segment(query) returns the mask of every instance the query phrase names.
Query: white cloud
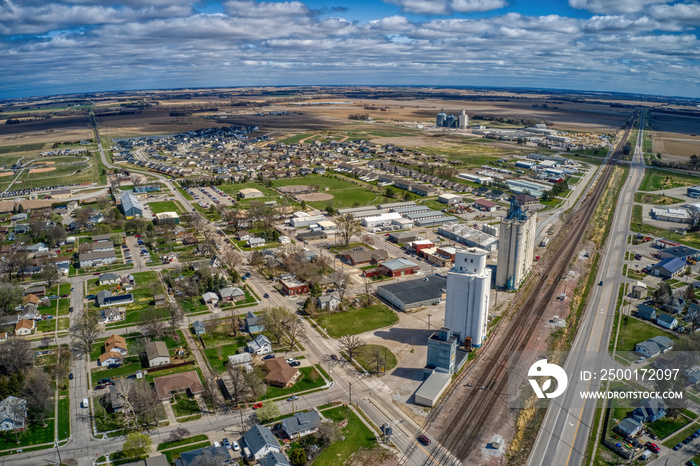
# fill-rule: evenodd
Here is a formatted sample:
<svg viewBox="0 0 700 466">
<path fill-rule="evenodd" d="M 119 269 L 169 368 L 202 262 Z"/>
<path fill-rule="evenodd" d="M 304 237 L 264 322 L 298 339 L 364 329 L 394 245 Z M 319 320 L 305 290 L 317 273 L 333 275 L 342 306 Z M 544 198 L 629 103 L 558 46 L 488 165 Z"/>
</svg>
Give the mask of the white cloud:
<svg viewBox="0 0 700 466">
<path fill-rule="evenodd" d="M 598 14 L 615 14 L 620 13 L 627 14 L 640 12 L 650 5 L 668 3 L 673 0 L 569 0 L 569 5 L 574 8 L 586 10 Z"/>
<path fill-rule="evenodd" d="M 298 1 L 286 2 L 257 2 L 253 0 L 232 0 L 224 3 L 224 9 L 226 13 L 231 16 L 242 17 L 268 17 L 272 15 L 281 16 L 308 15 L 310 11 L 306 5 Z"/>
<path fill-rule="evenodd" d="M 508 5 L 507 0 L 384 0 L 385 2 L 397 5 L 405 12 L 430 15 L 446 15 L 455 12 L 484 12 L 502 8 Z"/>
<path fill-rule="evenodd" d="M 700 26 L 700 4 L 696 3 L 680 3 L 672 5 L 656 5 L 650 8 L 649 9 L 649 15 L 657 20 L 667 22 L 674 22 L 686 25 Z"/>
<path fill-rule="evenodd" d="M 452 0 L 450 4 L 451 9 L 457 12 L 484 12 L 499 9 L 508 6 L 508 2 L 505 0 Z"/>
</svg>

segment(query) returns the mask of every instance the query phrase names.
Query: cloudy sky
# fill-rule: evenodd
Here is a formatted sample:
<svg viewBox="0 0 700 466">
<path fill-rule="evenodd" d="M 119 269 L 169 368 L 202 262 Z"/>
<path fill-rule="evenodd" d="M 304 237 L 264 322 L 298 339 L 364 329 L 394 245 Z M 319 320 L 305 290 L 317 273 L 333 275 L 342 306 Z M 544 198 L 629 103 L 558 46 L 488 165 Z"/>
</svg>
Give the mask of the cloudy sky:
<svg viewBox="0 0 700 466">
<path fill-rule="evenodd" d="M 657 0 L 394 0 L 281 1 L 231 0 L 226 1 L 148 0 L 0 0 L 0 98 L 89 91 L 222 86 L 332 84 L 504 86 L 620 91 L 700 97 L 699 40 L 700 2 Z"/>
</svg>

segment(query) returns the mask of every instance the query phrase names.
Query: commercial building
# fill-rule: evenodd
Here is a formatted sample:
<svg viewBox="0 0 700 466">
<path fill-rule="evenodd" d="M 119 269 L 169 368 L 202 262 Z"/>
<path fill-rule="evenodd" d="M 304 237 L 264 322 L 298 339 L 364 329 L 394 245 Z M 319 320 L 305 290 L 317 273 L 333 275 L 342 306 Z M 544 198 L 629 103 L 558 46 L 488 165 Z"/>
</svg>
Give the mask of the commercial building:
<svg viewBox="0 0 700 466">
<path fill-rule="evenodd" d="M 418 265 L 411 261 L 406 259 L 399 258 L 384 262 L 377 268 L 377 272 L 384 275 L 395 278 L 416 273 L 419 269 Z"/>
<path fill-rule="evenodd" d="M 132 193 L 128 192 L 121 195 L 121 207 L 126 219 L 131 219 L 135 217 L 139 217 L 143 215 L 143 207 L 135 196 Z"/>
<path fill-rule="evenodd" d="M 390 225 L 395 220 L 402 218 L 401 214 L 394 212 L 390 213 L 386 213 L 378 215 L 370 216 L 362 218 L 361 221 L 362 226 L 367 227 L 373 227 Z"/>
<path fill-rule="evenodd" d="M 246 188 L 239 190 L 238 195 L 243 199 L 249 199 L 265 197 L 263 193 L 257 189 L 251 188 Z"/>
<path fill-rule="evenodd" d="M 469 247 L 476 247 L 488 251 L 493 251 L 497 249 L 499 239 L 495 236 L 455 222 L 451 222 L 445 224 L 438 228 L 438 234 L 439 234 L 451 240 L 465 245 Z"/>
<path fill-rule="evenodd" d="M 81 268 L 86 267 L 98 267 L 106 265 L 116 263 L 116 255 L 114 249 L 108 249 L 110 250 L 81 253 L 79 255 L 79 263 Z"/>
<path fill-rule="evenodd" d="M 439 275 L 430 275 L 426 277 L 412 280 L 402 281 L 377 287 L 377 294 L 391 305 L 396 308 L 403 311 L 422 306 L 435 305 L 440 303 L 445 297 L 447 279 Z"/>
<path fill-rule="evenodd" d="M 486 338 L 487 332 L 491 270 L 486 267 L 487 252 L 479 249 L 472 249 L 467 251 L 457 251 L 455 257 L 455 264 L 447 275 L 447 296 L 445 310 L 445 325 L 461 343 L 467 338 L 471 338 L 471 346 L 479 347 Z"/>
<path fill-rule="evenodd" d="M 159 225 L 170 224 L 179 224 L 180 220 L 179 215 L 175 212 L 163 212 L 155 214 L 156 221 L 155 223 Z"/>
<path fill-rule="evenodd" d="M 534 196 L 538 198 L 542 196 L 546 192 L 551 190 L 551 186 L 541 184 L 523 180 L 517 179 L 510 179 L 505 181 L 506 184 L 508 184 L 512 192 L 517 193 L 521 193 L 528 194 Z"/>
<path fill-rule="evenodd" d="M 660 221 L 664 221 L 678 223 L 691 223 L 692 221 L 691 217 L 689 213 L 686 209 L 678 208 L 652 208 L 650 212 L 650 216 L 654 219 Z"/>
<path fill-rule="evenodd" d="M 496 277 L 496 286 L 510 290 L 518 289 L 531 270 L 534 257 L 534 253 L 536 230 L 536 212 L 525 211 L 513 198 L 508 213 L 501 223 L 499 241 L 499 250 Z"/>
<path fill-rule="evenodd" d="M 305 212 L 295 212 L 290 220 L 290 225 L 296 228 L 303 227 L 318 223 L 320 221 L 326 220 L 326 217 L 322 215 L 312 215 Z"/>
<path fill-rule="evenodd" d="M 438 197 L 438 201 L 445 204 L 452 205 L 461 203 L 463 201 L 463 197 L 459 195 L 447 193 L 448 194 L 442 194 Z"/>
<path fill-rule="evenodd" d="M 445 214 L 439 211 L 428 211 L 426 212 L 409 213 L 403 216 L 412 221 L 416 226 L 425 227 L 440 225 L 457 220 L 457 218 Z"/>
<path fill-rule="evenodd" d="M 686 262 L 678 257 L 669 257 L 664 259 L 656 264 L 651 266 L 652 275 L 658 276 L 664 278 L 672 278 L 681 274 L 685 270 Z"/>
</svg>

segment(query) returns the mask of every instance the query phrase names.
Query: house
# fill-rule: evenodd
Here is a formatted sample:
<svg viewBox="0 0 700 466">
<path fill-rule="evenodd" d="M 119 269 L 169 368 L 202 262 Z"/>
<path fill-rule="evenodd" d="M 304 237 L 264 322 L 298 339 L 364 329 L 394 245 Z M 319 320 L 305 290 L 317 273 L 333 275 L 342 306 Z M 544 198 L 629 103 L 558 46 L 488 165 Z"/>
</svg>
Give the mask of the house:
<svg viewBox="0 0 700 466">
<path fill-rule="evenodd" d="M 204 323 L 198 320 L 193 323 L 192 327 L 195 334 L 196 335 L 201 335 L 205 332 L 205 328 Z"/>
<path fill-rule="evenodd" d="M 182 452 L 179 459 L 175 460 L 174 464 L 177 466 L 215 465 L 233 464 L 236 463 L 231 456 L 231 450 L 230 450 L 223 446 L 212 446 L 214 445 L 184 452 Z"/>
<path fill-rule="evenodd" d="M 640 304 L 638 307 L 637 314 L 639 318 L 652 321 L 656 319 L 657 312 L 656 309 L 651 306 L 644 304 Z"/>
<path fill-rule="evenodd" d="M 637 352 L 646 358 L 650 358 L 673 348 L 673 342 L 670 338 L 663 336 L 657 336 L 636 344 L 635 347 L 635 352 Z"/>
<path fill-rule="evenodd" d="M 322 310 L 327 311 L 335 311 L 337 307 L 341 304 L 341 300 L 333 294 L 325 295 L 319 297 L 317 303 L 318 307 Z"/>
<path fill-rule="evenodd" d="M 194 395 L 203 393 L 204 389 L 199 378 L 196 371 L 188 371 L 190 372 L 178 373 L 154 378 L 154 384 L 158 398 L 162 401 L 170 400 L 172 392 L 187 391 Z"/>
<path fill-rule="evenodd" d="M 668 314 L 662 312 L 657 316 L 656 321 L 657 325 L 661 326 L 668 329 L 672 330 L 679 324 L 676 318 Z"/>
<path fill-rule="evenodd" d="M 228 361 L 229 367 L 233 368 L 241 366 L 248 372 L 253 371 L 253 361 L 251 353 L 242 353 L 228 356 Z"/>
<path fill-rule="evenodd" d="M 118 352 L 123 356 L 127 355 L 127 346 L 125 338 L 119 335 L 113 334 L 105 340 L 104 346 L 105 348 L 105 353 L 112 351 Z"/>
<path fill-rule="evenodd" d="M 116 364 L 121 364 L 122 360 L 122 356 L 119 352 L 113 351 L 109 351 L 100 355 L 99 362 L 99 366 L 108 366 Z"/>
<path fill-rule="evenodd" d="M 273 358 L 264 361 L 269 372 L 265 377 L 265 382 L 269 385 L 284 388 L 288 388 L 294 385 L 300 374 L 299 370 L 295 367 L 290 366 L 288 362 L 283 358 Z"/>
<path fill-rule="evenodd" d="M 112 307 L 100 309 L 98 315 L 98 323 L 103 324 L 120 321 L 124 320 L 125 316 L 125 308 L 121 307 L 116 308 Z"/>
<path fill-rule="evenodd" d="M 33 294 L 40 298 L 45 296 L 45 288 L 42 284 L 37 286 L 32 286 L 26 289 L 26 294 Z"/>
<path fill-rule="evenodd" d="M 162 341 L 157 341 L 155 342 L 150 342 L 145 345 L 146 358 L 148 362 L 149 367 L 155 367 L 170 364 L 170 355 L 166 343 Z"/>
<path fill-rule="evenodd" d="M 20 336 L 27 335 L 31 334 L 35 327 L 35 320 L 20 319 L 15 325 L 15 334 Z"/>
<path fill-rule="evenodd" d="M 275 451 L 272 451 L 259 460 L 259 466 L 290 466 L 289 462 L 283 453 L 279 453 Z"/>
<path fill-rule="evenodd" d="M 211 304 L 215 306 L 218 305 L 219 299 L 219 298 L 215 293 L 211 292 L 207 292 L 202 295 L 202 298 L 206 304 Z"/>
<path fill-rule="evenodd" d="M 154 295 L 154 305 L 157 306 L 164 306 L 166 303 L 165 295 L 161 294 L 156 294 L 158 295 Z"/>
<path fill-rule="evenodd" d="M 266 245 L 266 241 L 264 238 L 256 237 L 252 237 L 247 240 L 247 246 L 252 247 L 250 248 L 263 247 Z"/>
<path fill-rule="evenodd" d="M 0 342 L 5 342 L 7 341 L 8 333 L 6 332 L 0 332 Z"/>
<path fill-rule="evenodd" d="M 686 262 L 680 258 L 674 257 L 670 257 L 660 261 L 656 264 L 651 266 L 651 271 L 653 275 L 665 278 L 671 278 L 680 275 L 684 270 L 686 266 Z"/>
<path fill-rule="evenodd" d="M 183 238 L 182 241 L 185 246 L 195 245 L 199 243 L 198 239 L 196 237 L 192 236 L 187 236 Z"/>
<path fill-rule="evenodd" d="M 120 276 L 114 273 L 105 273 L 100 275 L 98 279 L 98 283 L 100 286 L 110 284 L 115 284 L 120 282 L 121 278 Z"/>
<path fill-rule="evenodd" d="M 296 413 L 291 417 L 283 419 L 281 423 L 281 427 L 287 437 L 291 440 L 315 433 L 318 429 L 321 422 L 321 418 L 317 410 L 310 411 Z"/>
<path fill-rule="evenodd" d="M 250 458 L 258 461 L 271 452 L 281 453 L 281 449 L 278 441 L 269 428 L 261 425 L 255 425 L 243 434 L 243 440 L 250 454 Z"/>
<path fill-rule="evenodd" d="M 251 237 L 251 235 L 246 231 L 242 230 L 235 233 L 235 238 L 240 241 L 248 241 Z"/>
<path fill-rule="evenodd" d="M 19 429 L 24 429 L 27 417 L 27 402 L 25 399 L 13 396 L 9 396 L 1 401 L 0 402 L 0 431 L 4 432 Z"/>
<path fill-rule="evenodd" d="M 247 344 L 247 348 L 248 352 L 257 354 L 258 355 L 263 355 L 268 354 L 272 352 L 271 343 L 267 337 L 263 335 L 260 335 L 252 341 Z"/>
<path fill-rule="evenodd" d="M 666 405 L 660 400 L 655 398 L 643 399 L 640 404 L 633 412 L 631 417 L 641 423 L 648 423 L 653 422 L 665 416 L 666 412 Z"/>
<path fill-rule="evenodd" d="M 307 283 L 299 281 L 294 277 L 288 274 L 280 277 L 278 281 L 282 287 L 282 291 L 289 296 L 298 295 L 308 293 L 309 287 Z"/>
<path fill-rule="evenodd" d="M 255 315 L 251 310 L 246 315 L 245 320 L 247 331 L 252 334 L 257 333 L 264 331 L 264 327 L 263 318 L 260 316 Z"/>
<path fill-rule="evenodd" d="M 629 417 L 624 419 L 620 423 L 614 430 L 629 439 L 635 437 L 640 433 L 644 426 L 639 422 L 632 418 Z"/>
<path fill-rule="evenodd" d="M 117 413 L 123 413 L 128 411 L 125 394 L 129 393 L 135 384 L 134 379 L 122 379 L 117 383 L 124 384 L 123 386 L 118 388 L 116 385 L 112 385 L 109 387 L 110 393 L 110 399 L 113 410 Z"/>
<path fill-rule="evenodd" d="M 38 312 L 36 304 L 29 303 L 25 305 L 24 304 L 22 312 L 18 316 L 18 320 L 22 319 L 31 320 L 36 320 L 41 316 Z"/>
<path fill-rule="evenodd" d="M 28 304 L 32 304 L 36 306 L 38 306 L 39 302 L 39 298 L 36 295 L 32 294 L 26 294 L 22 299 L 22 305 L 25 306 Z"/>
<path fill-rule="evenodd" d="M 82 253 L 79 254 L 79 264 L 81 268 L 88 267 L 97 267 L 115 263 L 117 259 L 114 249 L 104 251 L 98 251 Z"/>
<path fill-rule="evenodd" d="M 133 298 L 133 294 L 129 293 L 122 295 L 112 295 L 111 291 L 107 290 L 102 290 L 97 293 L 96 298 L 96 305 L 99 307 L 109 307 L 125 305 L 130 304 L 134 302 Z"/>
<path fill-rule="evenodd" d="M 219 290 L 219 294 L 222 300 L 238 302 L 238 301 L 245 300 L 245 292 L 241 288 L 235 287 L 228 287 Z"/>
</svg>

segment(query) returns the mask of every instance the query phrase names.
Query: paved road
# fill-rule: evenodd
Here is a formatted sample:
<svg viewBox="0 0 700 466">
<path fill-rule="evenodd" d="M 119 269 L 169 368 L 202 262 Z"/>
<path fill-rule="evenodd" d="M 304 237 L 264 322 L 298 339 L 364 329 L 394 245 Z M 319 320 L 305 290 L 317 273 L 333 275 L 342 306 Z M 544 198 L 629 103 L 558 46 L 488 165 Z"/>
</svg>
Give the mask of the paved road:
<svg viewBox="0 0 700 466">
<path fill-rule="evenodd" d="M 628 178 L 623 186 L 613 220 L 606 247 L 602 254 L 601 263 L 596 282 L 602 281 L 604 286 L 595 286 L 592 293 L 579 330 L 564 368 L 568 374 L 578 374 L 584 367 L 584 358 L 592 352 L 596 352 L 596 367 L 610 367 L 608 351 L 608 344 L 612 328 L 619 285 L 630 281 L 621 275 L 625 249 L 635 192 L 644 177 L 644 163 L 641 149 L 642 131 L 640 131 Z M 574 396 L 579 397 L 578 390 L 567 390 L 563 397 L 551 400 L 540 430 L 528 461 L 528 466 L 563 465 L 576 465 L 587 464 L 590 459 L 584 456 L 596 408 L 596 402 L 574 403 Z M 597 381 L 591 381 L 588 390 L 597 390 L 601 383 Z M 590 370 L 590 360 L 588 360 L 585 368 Z M 642 120 L 640 128 L 644 128 Z M 577 403 L 579 407 L 572 409 Z"/>
</svg>

